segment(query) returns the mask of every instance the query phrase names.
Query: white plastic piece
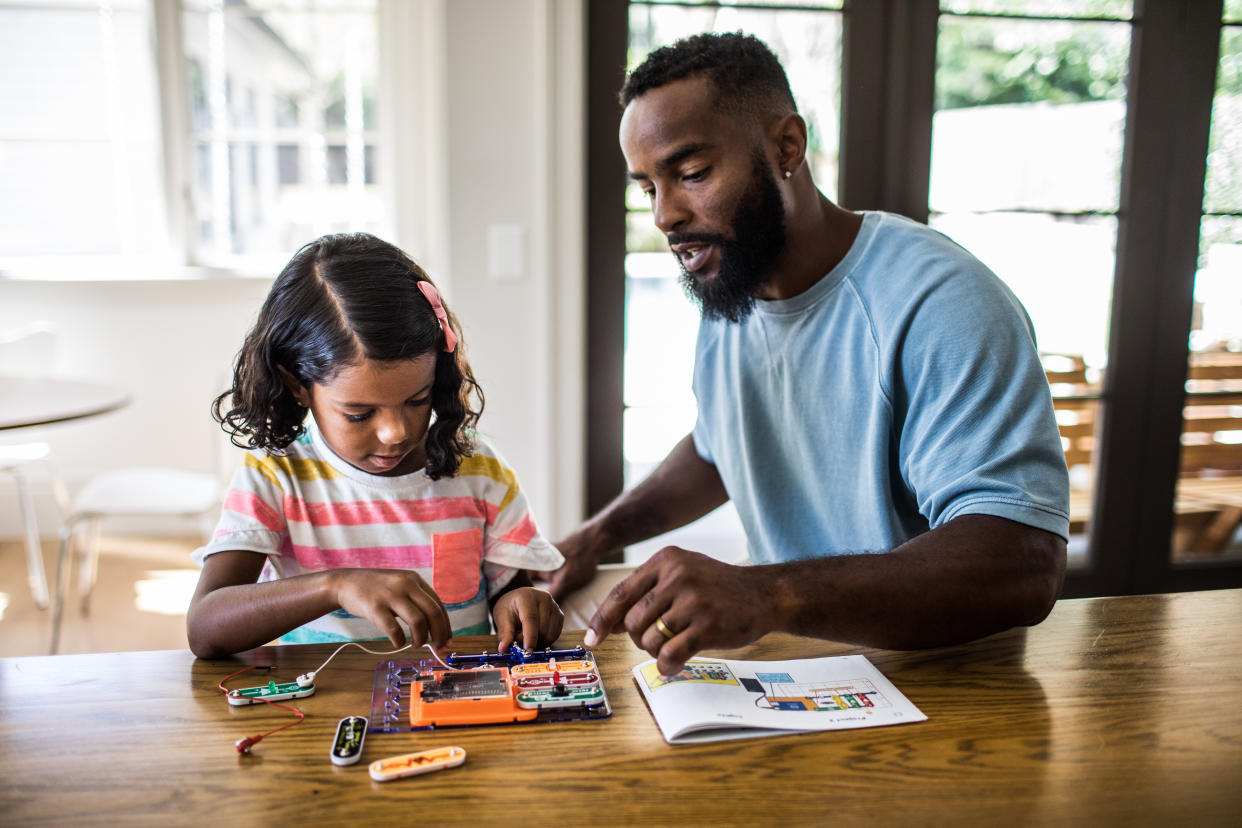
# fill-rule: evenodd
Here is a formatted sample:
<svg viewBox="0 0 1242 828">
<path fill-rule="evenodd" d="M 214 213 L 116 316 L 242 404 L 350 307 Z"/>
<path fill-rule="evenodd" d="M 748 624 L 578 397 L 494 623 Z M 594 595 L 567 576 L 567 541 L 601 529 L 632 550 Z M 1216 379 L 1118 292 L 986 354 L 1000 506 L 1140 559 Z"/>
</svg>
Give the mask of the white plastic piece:
<svg viewBox="0 0 1242 828">
<path fill-rule="evenodd" d="M 369 775 L 376 781 L 383 782 L 414 775 L 423 774 L 459 766 L 465 762 L 466 752 L 462 747 L 448 746 L 390 757 L 372 762 L 369 767 Z"/>
</svg>

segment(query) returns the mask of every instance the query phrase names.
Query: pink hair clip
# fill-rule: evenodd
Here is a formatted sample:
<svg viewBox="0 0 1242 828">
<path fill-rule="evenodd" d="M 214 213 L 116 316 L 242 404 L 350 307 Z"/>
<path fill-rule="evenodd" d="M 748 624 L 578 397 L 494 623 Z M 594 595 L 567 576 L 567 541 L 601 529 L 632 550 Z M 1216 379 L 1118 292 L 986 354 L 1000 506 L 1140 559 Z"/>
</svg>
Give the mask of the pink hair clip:
<svg viewBox="0 0 1242 828">
<path fill-rule="evenodd" d="M 444 344 L 443 351 L 454 352 L 458 339 L 450 326 L 438 292 L 434 285 L 428 281 L 419 280 L 416 285 L 429 301 L 442 329 L 444 336 Z"/>
</svg>

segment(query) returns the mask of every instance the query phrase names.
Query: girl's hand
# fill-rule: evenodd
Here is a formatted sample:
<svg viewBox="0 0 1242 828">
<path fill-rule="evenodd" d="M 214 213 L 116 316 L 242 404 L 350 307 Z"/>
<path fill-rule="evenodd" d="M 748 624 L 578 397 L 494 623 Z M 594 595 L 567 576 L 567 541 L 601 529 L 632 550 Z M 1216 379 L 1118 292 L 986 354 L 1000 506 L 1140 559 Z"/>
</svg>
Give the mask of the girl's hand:
<svg viewBox="0 0 1242 828">
<path fill-rule="evenodd" d="M 492 608 L 493 621 L 498 637 L 498 652 L 504 652 L 521 637 L 521 646 L 528 650 L 541 646 L 550 646 L 560 635 L 564 620 L 563 612 L 549 593 L 532 587 L 519 587 L 503 594 L 497 599 Z"/>
<path fill-rule="evenodd" d="M 401 570 L 367 569 L 343 569 L 330 572 L 330 581 L 337 605 L 355 615 L 370 620 L 386 634 L 396 648 L 408 643 L 397 619 L 405 622 L 411 632 L 411 643 L 417 647 L 429 642 L 437 649 L 445 648 L 450 640 L 452 633 L 446 609 L 432 588 L 417 573 Z"/>
</svg>

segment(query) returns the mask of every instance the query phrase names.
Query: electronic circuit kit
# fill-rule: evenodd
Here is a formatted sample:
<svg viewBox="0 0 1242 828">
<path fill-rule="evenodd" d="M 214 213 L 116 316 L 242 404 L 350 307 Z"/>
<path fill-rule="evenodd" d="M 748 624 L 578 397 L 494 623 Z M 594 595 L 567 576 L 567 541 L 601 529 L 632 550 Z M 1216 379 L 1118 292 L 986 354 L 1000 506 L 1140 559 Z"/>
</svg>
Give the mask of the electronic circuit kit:
<svg viewBox="0 0 1242 828">
<path fill-rule="evenodd" d="M 429 657 L 398 661 L 380 661 L 375 668 L 370 717 L 351 715 L 339 720 L 329 752 L 330 762 L 343 768 L 360 760 L 367 732 L 390 733 L 465 726 L 594 720 L 611 717 L 611 708 L 592 653 L 580 646 L 564 649 L 527 650 L 515 644 L 505 652 L 453 653 L 442 660 L 428 644 Z M 350 641 L 334 651 L 318 669 L 304 673 L 291 682 L 227 689 L 225 682 L 254 668 L 244 668 L 220 681 L 218 686 L 231 706 L 265 704 L 292 712 L 296 720 L 235 742 L 238 753 L 246 756 L 261 739 L 302 722 L 305 716 L 301 710 L 283 703 L 315 694 L 315 678 L 341 650 L 350 645 L 376 655 L 392 655 L 411 647 L 379 653 Z M 459 766 L 466 760 L 463 748 L 446 745 L 376 760 L 368 765 L 369 777 L 382 782 Z"/>
<path fill-rule="evenodd" d="M 450 654 L 443 664 L 432 658 L 381 662 L 376 665 L 369 725 L 372 732 L 395 732 L 470 725 L 597 720 L 611 716 L 611 708 L 592 653 L 580 646 L 564 649 L 526 650 L 515 644 L 504 653 Z"/>
</svg>

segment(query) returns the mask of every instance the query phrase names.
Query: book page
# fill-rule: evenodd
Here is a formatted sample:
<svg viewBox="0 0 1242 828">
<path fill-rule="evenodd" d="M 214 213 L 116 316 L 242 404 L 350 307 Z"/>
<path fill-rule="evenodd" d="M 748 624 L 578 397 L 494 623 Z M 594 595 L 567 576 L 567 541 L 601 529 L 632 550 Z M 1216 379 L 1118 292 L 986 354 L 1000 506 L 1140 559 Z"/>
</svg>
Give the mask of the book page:
<svg viewBox="0 0 1242 828">
<path fill-rule="evenodd" d="M 667 742 L 674 743 L 744 738 L 800 731 L 819 731 L 869 727 L 922 721 L 927 718 L 862 655 L 821 658 L 779 661 L 747 661 L 698 658 L 690 660 L 679 674 L 671 677 L 660 676 L 653 659 L 633 668 L 634 678 Z"/>
</svg>

